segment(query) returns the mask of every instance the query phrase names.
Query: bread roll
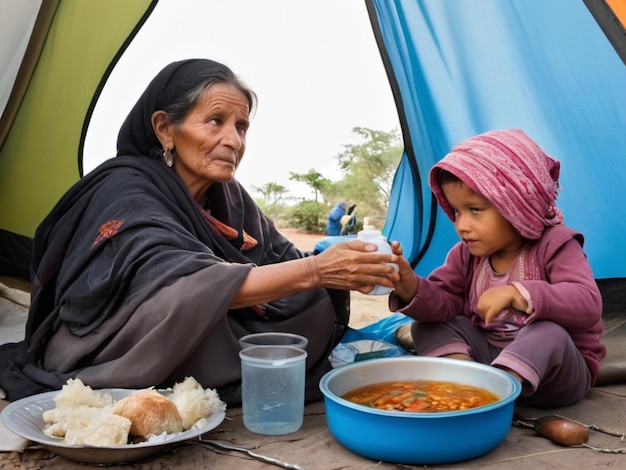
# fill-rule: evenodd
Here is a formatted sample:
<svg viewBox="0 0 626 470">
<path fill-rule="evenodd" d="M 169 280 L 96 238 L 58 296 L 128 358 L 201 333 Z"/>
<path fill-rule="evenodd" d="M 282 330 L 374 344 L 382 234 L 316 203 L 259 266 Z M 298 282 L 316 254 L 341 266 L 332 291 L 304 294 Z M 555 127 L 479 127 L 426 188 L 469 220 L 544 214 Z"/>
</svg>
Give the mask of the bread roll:
<svg viewBox="0 0 626 470">
<path fill-rule="evenodd" d="M 165 432 L 169 434 L 183 431 L 182 419 L 175 404 L 154 390 L 143 390 L 134 393 L 123 399 L 115 403 L 112 410 L 114 414 L 127 418 L 131 421 L 130 434 L 136 436 L 140 436 L 145 437 L 151 435 L 159 435 Z"/>
<path fill-rule="evenodd" d="M 61 392 L 55 397 L 55 403 L 58 408 L 68 409 L 83 406 L 102 408 L 109 405 L 113 404 L 113 400 L 110 394 L 103 394 L 93 390 L 90 386 L 86 385 L 79 379 L 72 379 L 70 378 L 62 388 Z"/>
<path fill-rule="evenodd" d="M 187 377 L 183 382 L 174 385 L 172 394 L 168 398 L 176 405 L 181 416 L 184 430 L 190 429 L 194 425 L 201 419 L 207 419 L 216 411 L 226 409 L 226 404 L 220 400 L 218 393 L 212 389 L 203 389 L 201 385 L 192 377 Z"/>
<path fill-rule="evenodd" d="M 126 418 L 112 414 L 111 410 L 113 399 L 109 394 L 101 394 L 93 390 L 78 379 L 69 379 L 55 398 L 56 408 L 44 411 L 43 418 L 47 424 L 43 432 L 48 436 L 65 438 L 65 443 L 73 445 L 108 446 L 118 446 L 127 444 L 131 422 Z"/>
<path fill-rule="evenodd" d="M 83 445 L 101 447 L 105 447 L 120 446 L 128 444 L 128 439 L 131 422 L 126 418 L 112 414 L 110 408 L 91 408 L 89 413 L 80 412 L 77 408 L 72 420 L 69 422 L 65 435 L 65 443 L 71 445 Z"/>
</svg>

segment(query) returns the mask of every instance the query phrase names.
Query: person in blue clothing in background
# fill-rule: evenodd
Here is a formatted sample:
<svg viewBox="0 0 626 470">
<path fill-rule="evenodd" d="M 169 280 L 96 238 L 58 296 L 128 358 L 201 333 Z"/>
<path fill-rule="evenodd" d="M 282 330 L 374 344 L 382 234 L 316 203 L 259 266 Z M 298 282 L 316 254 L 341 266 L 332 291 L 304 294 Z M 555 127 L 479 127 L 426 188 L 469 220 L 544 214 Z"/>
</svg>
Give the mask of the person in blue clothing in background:
<svg viewBox="0 0 626 470">
<path fill-rule="evenodd" d="M 346 201 L 341 201 L 333 207 L 329 214 L 327 222 L 327 228 L 326 232 L 327 236 L 337 236 L 341 235 L 342 227 L 341 218 L 346 215 L 347 205 Z"/>
</svg>

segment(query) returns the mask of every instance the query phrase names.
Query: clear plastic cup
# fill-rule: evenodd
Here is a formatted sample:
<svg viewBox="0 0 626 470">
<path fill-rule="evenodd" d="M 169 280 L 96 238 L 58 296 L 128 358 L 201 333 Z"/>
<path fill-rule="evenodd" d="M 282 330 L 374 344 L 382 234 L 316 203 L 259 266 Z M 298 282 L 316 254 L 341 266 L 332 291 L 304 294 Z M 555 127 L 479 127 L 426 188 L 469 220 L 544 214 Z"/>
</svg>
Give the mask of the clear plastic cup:
<svg viewBox="0 0 626 470">
<path fill-rule="evenodd" d="M 305 350 L 289 346 L 253 346 L 240 351 L 242 378 L 242 401 L 243 421 L 246 428 L 255 433 L 270 435 L 280 435 L 296 432 L 302 425 L 304 413 L 306 359 L 307 355 Z"/>
<path fill-rule="evenodd" d="M 242 349 L 254 346 L 290 346 L 305 350 L 309 340 L 303 336 L 291 333 L 281 332 L 264 332 L 262 333 L 256 333 L 247 335 L 239 339 L 239 343 Z"/>
</svg>

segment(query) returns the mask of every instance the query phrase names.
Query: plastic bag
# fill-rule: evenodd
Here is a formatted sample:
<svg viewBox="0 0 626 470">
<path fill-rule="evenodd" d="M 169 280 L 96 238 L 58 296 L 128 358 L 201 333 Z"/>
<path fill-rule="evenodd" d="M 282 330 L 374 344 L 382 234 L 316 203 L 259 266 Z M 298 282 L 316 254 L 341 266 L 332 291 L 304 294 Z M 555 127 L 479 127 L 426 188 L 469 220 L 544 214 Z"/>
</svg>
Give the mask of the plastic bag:
<svg viewBox="0 0 626 470">
<path fill-rule="evenodd" d="M 334 368 L 350 363 L 374 358 L 387 357 L 394 357 L 411 354 L 403 348 L 397 343 L 395 333 L 398 327 L 413 320 L 400 313 L 396 312 L 372 324 L 360 329 L 355 329 L 349 328 L 339 344 L 334 348 L 329 357 L 330 362 Z"/>
</svg>

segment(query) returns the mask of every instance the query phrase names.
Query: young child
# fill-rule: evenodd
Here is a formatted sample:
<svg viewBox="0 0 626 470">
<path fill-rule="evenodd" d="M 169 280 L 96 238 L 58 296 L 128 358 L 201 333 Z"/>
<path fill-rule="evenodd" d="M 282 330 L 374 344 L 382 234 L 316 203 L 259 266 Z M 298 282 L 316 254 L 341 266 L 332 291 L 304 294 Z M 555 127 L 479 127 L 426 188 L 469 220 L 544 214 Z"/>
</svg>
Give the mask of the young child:
<svg viewBox="0 0 626 470">
<path fill-rule="evenodd" d="M 582 248 L 583 235 L 563 225 L 563 215 L 556 205 L 560 163 L 549 156 L 521 130 L 501 130 L 488 132 L 466 140 L 455 146 L 430 172 L 430 186 L 441 207 L 453 222 L 461 241 L 451 248 L 443 265 L 424 278 L 417 276 L 404 258 L 400 260 L 400 279 L 390 297 L 390 308 L 415 319 L 411 331 L 416 355 L 457 358 L 476 361 L 506 370 L 522 383 L 520 402 L 528 405 L 553 407 L 569 405 L 581 399 L 595 382 L 601 362 L 606 353 L 603 343 L 602 300 L 591 269 Z M 399 243 L 392 242 L 394 253 L 403 254 Z"/>
</svg>

